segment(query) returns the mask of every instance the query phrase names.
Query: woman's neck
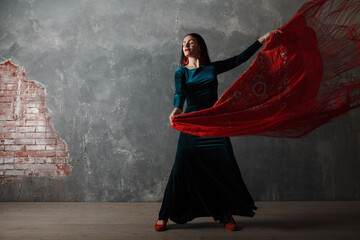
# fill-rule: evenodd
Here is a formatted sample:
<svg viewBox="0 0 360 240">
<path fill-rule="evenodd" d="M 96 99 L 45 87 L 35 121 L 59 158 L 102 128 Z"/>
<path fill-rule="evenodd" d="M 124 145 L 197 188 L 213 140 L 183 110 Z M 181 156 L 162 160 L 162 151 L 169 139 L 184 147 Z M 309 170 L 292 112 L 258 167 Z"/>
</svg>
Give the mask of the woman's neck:
<svg viewBox="0 0 360 240">
<path fill-rule="evenodd" d="M 189 63 L 185 66 L 190 69 L 199 68 L 200 66 L 200 59 L 198 58 L 192 57 L 188 57 Z"/>
</svg>

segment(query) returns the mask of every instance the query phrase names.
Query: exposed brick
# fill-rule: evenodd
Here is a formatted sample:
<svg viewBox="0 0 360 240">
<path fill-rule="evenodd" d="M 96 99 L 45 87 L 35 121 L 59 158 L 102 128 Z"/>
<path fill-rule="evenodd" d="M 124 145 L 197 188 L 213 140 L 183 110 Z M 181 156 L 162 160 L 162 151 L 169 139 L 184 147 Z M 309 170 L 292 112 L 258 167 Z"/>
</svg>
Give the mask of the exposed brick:
<svg viewBox="0 0 360 240">
<path fill-rule="evenodd" d="M 14 169 L 14 165 L 12 164 L 0 164 L 0 170 Z"/>
<path fill-rule="evenodd" d="M 14 101 L 14 97 L 2 97 L 1 95 L 0 99 L 0 103 L 6 103 L 6 102 L 10 103 Z"/>
<path fill-rule="evenodd" d="M 5 147 L 5 151 L 20 151 L 24 149 L 25 149 L 24 145 L 6 145 Z"/>
<path fill-rule="evenodd" d="M 46 89 L 32 81 L 25 80 L 25 72 L 17 66 L 8 61 L 0 64 L 0 167 L 1 182 L 17 180 L 27 176 L 69 176 L 73 165 L 66 162 L 69 152 L 66 144 L 63 139 L 59 138 L 58 133 L 50 122 L 51 118 L 50 113 L 45 104 Z"/>
<path fill-rule="evenodd" d="M 43 126 L 45 127 L 41 126 L 37 126 L 36 128 L 36 132 L 46 132 L 48 129 L 48 127 Z"/>
<path fill-rule="evenodd" d="M 17 90 L 18 86 L 18 85 L 14 83 L 14 84 L 9 83 L 9 85 L 8 83 L 6 89 L 9 90 Z"/>
<path fill-rule="evenodd" d="M 10 115 L 0 115 L 0 121 L 12 120 L 14 118 Z"/>
<path fill-rule="evenodd" d="M 12 106 L 12 104 L 10 103 L 0 103 L 0 109 L 9 108 L 13 107 Z"/>
<path fill-rule="evenodd" d="M 26 111 L 26 113 L 38 113 L 39 111 L 39 109 L 37 108 L 27 108 Z"/>
<path fill-rule="evenodd" d="M 23 170 L 32 169 L 30 168 L 35 167 L 34 164 L 30 164 L 24 163 L 26 164 L 16 164 L 14 165 L 14 169 L 18 170 L 22 170 L 25 169 Z"/>
<path fill-rule="evenodd" d="M 69 153 L 69 151 L 57 151 L 56 154 L 56 156 L 61 157 L 68 157 Z"/>
<path fill-rule="evenodd" d="M 18 151 L 20 152 L 16 152 L 15 155 L 17 157 L 25 157 L 32 156 L 37 153 L 29 151 Z"/>
<path fill-rule="evenodd" d="M 10 158 L 4 158 L 3 162 L 7 164 L 15 163 L 14 162 L 14 158 L 12 157 Z"/>
<path fill-rule="evenodd" d="M 56 139 L 36 139 L 36 144 L 43 144 L 52 145 L 56 144 Z"/>
<path fill-rule="evenodd" d="M 56 139 L 58 134 L 57 132 L 46 132 L 46 138 L 48 139 L 52 138 Z"/>
<path fill-rule="evenodd" d="M 34 107 L 39 108 L 43 105 L 39 103 L 27 103 L 26 106 L 27 107 L 36 108 Z"/>
<path fill-rule="evenodd" d="M 61 164 L 62 164 L 66 163 L 66 159 L 68 158 L 65 157 L 56 157 L 56 161 L 55 159 L 56 163 Z"/>
<path fill-rule="evenodd" d="M 24 175 L 24 171 L 20 170 L 6 170 L 4 175 L 12 176 L 19 175 L 17 176 L 22 176 Z"/>
<path fill-rule="evenodd" d="M 0 132 L 4 133 L 8 133 L 15 132 L 15 130 L 16 128 L 12 126 L 8 126 L 6 127 L 2 127 L 0 128 Z"/>
<path fill-rule="evenodd" d="M 26 150 L 45 150 L 46 145 L 26 145 Z"/>
<path fill-rule="evenodd" d="M 4 157 L 10 157 L 14 156 L 14 152 L 12 151 L 0 151 L 0 158 L 1 156 Z"/>
<path fill-rule="evenodd" d="M 31 132 L 35 132 L 35 129 L 37 128 L 33 127 L 16 127 L 16 132 L 26 133 Z"/>
<path fill-rule="evenodd" d="M 36 154 L 36 156 L 43 157 L 55 157 L 56 155 L 56 151 L 48 151 L 44 150 L 46 151 L 38 151 Z"/>
<path fill-rule="evenodd" d="M 28 145 L 35 144 L 35 141 L 37 140 L 33 139 L 15 139 L 15 144 L 21 144 Z"/>
<path fill-rule="evenodd" d="M 45 138 L 46 134 L 45 136 L 45 133 L 26 133 L 26 138 L 30 138 L 41 139 Z"/>
<path fill-rule="evenodd" d="M 56 147 L 56 145 L 44 145 L 46 146 L 46 150 L 57 150 Z"/>
<path fill-rule="evenodd" d="M 64 162 L 59 162 L 57 161 L 57 157 L 50 157 L 46 158 L 46 163 L 62 163 Z"/>
<path fill-rule="evenodd" d="M 4 136 L 5 134 L 5 138 L 11 138 L 9 139 L 18 138 L 24 138 L 26 137 L 25 133 L 5 133 Z"/>
<path fill-rule="evenodd" d="M 66 149 L 66 145 L 64 144 L 60 144 L 56 145 L 56 150 L 59 151 L 65 151 Z"/>
<path fill-rule="evenodd" d="M 32 121 L 26 121 L 26 126 L 44 126 L 46 125 L 46 121 L 40 121 L 36 120 L 34 121 L 30 120 Z"/>
</svg>

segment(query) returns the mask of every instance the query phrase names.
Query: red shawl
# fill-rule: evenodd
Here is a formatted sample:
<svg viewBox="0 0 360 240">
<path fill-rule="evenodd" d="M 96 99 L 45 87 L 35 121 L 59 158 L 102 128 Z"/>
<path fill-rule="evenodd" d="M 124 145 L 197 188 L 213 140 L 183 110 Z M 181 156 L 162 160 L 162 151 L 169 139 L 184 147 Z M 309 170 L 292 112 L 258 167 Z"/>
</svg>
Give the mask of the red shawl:
<svg viewBox="0 0 360 240">
<path fill-rule="evenodd" d="M 273 34 L 251 65 L 219 99 L 213 107 L 195 112 L 177 115 L 173 117 L 174 128 L 183 132 L 204 137 L 217 137 L 251 135 L 256 135 L 293 138 L 302 137 L 314 129 L 336 117 L 360 105 L 360 77 L 355 74 L 359 73 L 360 55 L 360 0 L 313 0 L 304 4 L 287 24 L 280 28 L 283 33 Z"/>
</svg>

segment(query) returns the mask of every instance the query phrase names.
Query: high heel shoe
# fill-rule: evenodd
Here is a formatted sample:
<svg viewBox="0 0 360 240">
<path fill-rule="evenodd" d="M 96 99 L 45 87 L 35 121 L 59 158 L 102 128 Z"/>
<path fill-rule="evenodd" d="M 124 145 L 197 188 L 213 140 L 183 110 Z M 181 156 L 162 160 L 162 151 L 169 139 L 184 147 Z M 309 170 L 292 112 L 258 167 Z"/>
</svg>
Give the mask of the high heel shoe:
<svg viewBox="0 0 360 240">
<path fill-rule="evenodd" d="M 229 222 L 224 224 L 225 228 L 230 230 L 232 231 L 236 231 L 237 229 L 237 225 L 231 214 L 232 213 L 228 213 L 229 220 L 230 220 Z"/>
<path fill-rule="evenodd" d="M 157 224 L 157 223 L 159 219 L 156 221 L 156 222 L 154 227 L 156 231 L 165 231 L 167 230 L 167 226 L 166 226 L 168 219 L 164 220 L 164 224 L 163 225 Z"/>
</svg>

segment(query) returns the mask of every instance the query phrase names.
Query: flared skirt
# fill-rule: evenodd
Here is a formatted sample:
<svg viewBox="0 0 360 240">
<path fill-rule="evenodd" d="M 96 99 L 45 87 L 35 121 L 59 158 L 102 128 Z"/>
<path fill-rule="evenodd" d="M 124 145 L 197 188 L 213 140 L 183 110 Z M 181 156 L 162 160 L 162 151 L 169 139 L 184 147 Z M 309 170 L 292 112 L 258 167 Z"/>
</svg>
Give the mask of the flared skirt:
<svg viewBox="0 0 360 240">
<path fill-rule="evenodd" d="M 230 139 L 226 137 L 222 138 L 205 138 L 181 132 L 179 138 L 175 161 L 170 174 L 159 213 L 159 219 L 164 219 L 168 218 L 176 223 L 183 224 L 198 217 L 212 217 L 215 221 L 220 220 L 221 223 L 228 221 L 226 213 L 230 211 L 233 215 L 248 216 L 253 217 L 257 208 L 245 184 L 234 155 Z"/>
</svg>

